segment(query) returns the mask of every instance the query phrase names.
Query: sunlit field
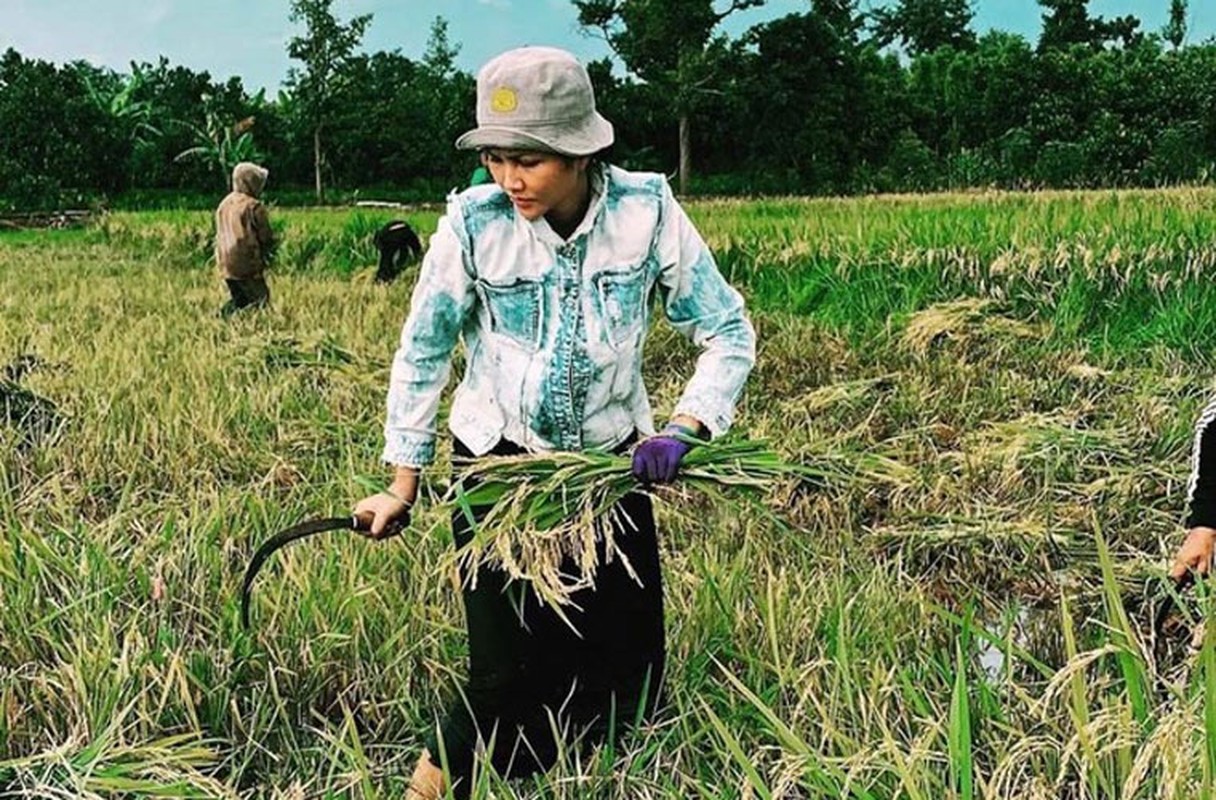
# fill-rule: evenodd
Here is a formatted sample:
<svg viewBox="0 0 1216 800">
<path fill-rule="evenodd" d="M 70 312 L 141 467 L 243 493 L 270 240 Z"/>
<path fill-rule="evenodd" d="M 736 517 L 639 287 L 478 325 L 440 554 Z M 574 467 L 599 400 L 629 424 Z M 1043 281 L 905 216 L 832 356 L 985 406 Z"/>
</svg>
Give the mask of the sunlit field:
<svg viewBox="0 0 1216 800">
<path fill-rule="evenodd" d="M 1186 631 L 1209 612 L 1205 586 L 1182 600 L 1175 640 L 1159 643 L 1151 625 L 1169 555 L 1180 542 L 1193 424 L 1214 385 L 1216 343 L 1216 190 L 1163 191 L 700 202 L 688 207 L 731 281 L 746 295 L 759 336 L 758 362 L 739 412 L 736 435 L 765 440 L 788 462 L 838 466 L 841 480 L 782 482 L 757 507 L 665 493 L 660 499 L 669 643 L 667 703 L 659 717 L 612 748 L 570 748 L 554 771 L 526 782 L 480 775 L 475 798 L 1197 798 L 1216 787 L 1216 629 L 1192 652 Z M 309 517 L 341 515 L 388 475 L 378 460 L 388 368 L 416 270 L 389 287 L 374 284 L 374 229 L 399 211 L 271 210 L 282 244 L 271 276 L 273 307 L 222 321 L 223 288 L 210 263 L 211 215 L 197 212 L 113 213 L 84 230 L 0 232 L 0 776 L 0 797 L 401 798 L 421 741 L 462 675 L 465 644 L 443 495 L 449 479 L 446 438 L 410 530 L 384 543 L 337 532 L 288 547 L 263 570 L 253 597 L 251 631 L 240 628 L 238 587 L 249 556 L 272 533 Z M 659 417 L 669 412 L 692 368 L 696 351 L 661 323 L 648 342 L 646 379 Z M 403 212 L 426 238 L 439 209 Z"/>
</svg>

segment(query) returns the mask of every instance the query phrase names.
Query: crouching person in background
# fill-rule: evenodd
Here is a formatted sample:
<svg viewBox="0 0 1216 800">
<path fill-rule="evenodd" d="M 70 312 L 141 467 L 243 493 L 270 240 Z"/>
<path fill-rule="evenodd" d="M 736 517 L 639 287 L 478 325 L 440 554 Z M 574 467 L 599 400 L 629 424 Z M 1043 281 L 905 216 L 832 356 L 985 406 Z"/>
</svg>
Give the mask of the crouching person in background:
<svg viewBox="0 0 1216 800">
<path fill-rule="evenodd" d="M 226 317 L 243 308 L 265 306 L 269 301 L 269 290 L 263 275 L 273 251 L 274 242 L 267 209 L 259 199 L 269 171 L 255 163 L 241 162 L 234 167 L 232 178 L 232 191 L 220 202 L 215 215 L 216 230 L 215 249 L 217 265 L 232 297 L 221 309 L 221 315 Z"/>
<path fill-rule="evenodd" d="M 422 245 L 417 235 L 405 220 L 392 220 L 379 229 L 374 237 L 374 242 L 380 254 L 380 258 L 375 281 L 383 283 L 392 282 L 400 275 L 407 261 L 419 258 L 422 252 Z"/>
</svg>

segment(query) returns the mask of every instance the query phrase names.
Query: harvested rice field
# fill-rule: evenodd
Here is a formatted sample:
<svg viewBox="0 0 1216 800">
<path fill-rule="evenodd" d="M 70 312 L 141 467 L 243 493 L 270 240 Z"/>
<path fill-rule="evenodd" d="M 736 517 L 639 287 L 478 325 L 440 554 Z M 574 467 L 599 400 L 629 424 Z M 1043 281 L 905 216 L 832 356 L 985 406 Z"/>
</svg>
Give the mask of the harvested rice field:
<svg viewBox="0 0 1216 800">
<path fill-rule="evenodd" d="M 665 489 L 659 499 L 669 656 L 664 711 L 617 746 L 566 752 L 553 772 L 523 783 L 481 775 L 474 798 L 1190 798 L 1210 796 L 1216 783 L 1216 625 L 1190 649 L 1187 635 L 1214 607 L 1205 585 L 1182 598 L 1165 636 L 1153 629 L 1170 557 L 1180 542 L 1194 421 L 1213 390 L 1216 346 L 1216 190 L 903 196 L 854 199 L 690 202 L 689 210 L 731 282 L 744 293 L 759 337 L 759 355 L 733 433 L 799 468 L 750 493 Z M 461 677 L 466 653 L 448 521 L 449 441 L 445 438 L 409 530 L 383 543 L 338 533 L 286 547 L 260 574 L 249 632 L 239 625 L 241 572 L 261 541 L 304 518 L 343 515 L 388 474 L 378 461 L 387 374 L 416 270 L 390 286 L 375 284 L 373 234 L 391 212 L 271 209 L 281 246 L 271 277 L 272 308 L 221 320 L 222 287 L 212 267 L 209 213 L 149 212 L 100 216 L 83 229 L 0 232 L 0 797 L 400 798 L 427 729 Z M 697 351 L 661 322 L 647 344 L 646 380 L 659 418 L 671 412 Z M 405 216 L 426 239 L 439 213 L 422 207 Z"/>
</svg>

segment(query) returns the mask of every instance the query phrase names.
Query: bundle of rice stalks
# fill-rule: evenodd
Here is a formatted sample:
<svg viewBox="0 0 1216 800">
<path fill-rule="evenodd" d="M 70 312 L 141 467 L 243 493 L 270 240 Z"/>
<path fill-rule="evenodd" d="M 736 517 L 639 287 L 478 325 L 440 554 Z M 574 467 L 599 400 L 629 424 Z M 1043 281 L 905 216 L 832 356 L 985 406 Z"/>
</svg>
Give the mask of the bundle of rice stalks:
<svg viewBox="0 0 1216 800">
<path fill-rule="evenodd" d="M 792 479 L 804 483 L 838 486 L 856 482 L 863 472 L 836 465 L 826 467 L 785 462 L 762 442 L 730 439 L 697 444 L 683 460 L 676 485 L 644 488 L 631 475 L 631 457 L 596 451 L 547 453 L 482 459 L 461 473 L 449 493 L 446 503 L 461 510 L 473 529 L 473 539 L 454 555 L 474 582 L 478 566 L 501 568 L 511 579 L 528 582 L 538 598 L 559 612 L 580 589 L 592 587 L 601 558 L 607 563 L 619 558 L 630 575 L 635 573 L 615 540 L 617 530 L 627 532 L 636 527 L 615 504 L 632 491 L 643 490 L 662 500 L 675 500 L 698 493 L 714 502 L 723 501 L 734 505 L 772 490 L 778 482 Z"/>
<path fill-rule="evenodd" d="M 1025 479 L 1029 468 L 1041 469 L 1052 465 L 1057 480 L 1085 483 L 1101 478 L 1119 477 L 1132 468 L 1139 474 L 1146 474 L 1150 468 L 1142 467 L 1135 451 L 1135 442 L 1130 432 L 1120 427 L 1094 427 L 1085 420 L 1082 412 L 1059 409 L 1049 413 L 1029 412 L 1013 420 L 988 423 L 965 437 L 966 452 L 976 465 L 988 464 L 1000 467 L 1006 482 L 1015 486 Z M 1102 486 L 1094 486 L 1092 491 L 1100 491 Z"/>
<path fill-rule="evenodd" d="M 789 418 L 790 414 L 803 415 L 810 418 L 822 411 L 838 406 L 850 406 L 858 403 L 875 392 L 891 388 L 899 377 L 900 373 L 892 373 L 880 376 L 833 383 L 820 386 L 804 394 L 781 403 L 782 418 Z"/>
<path fill-rule="evenodd" d="M 1039 335 L 1034 327 L 1026 323 L 1001 315 L 997 304 L 990 300 L 977 298 L 964 298 L 957 300 L 933 305 L 918 312 L 910 317 L 902 337 L 903 344 L 916 355 L 925 357 L 935 343 L 945 340 L 952 340 L 965 345 L 972 340 L 987 337 L 1033 338 Z"/>
</svg>

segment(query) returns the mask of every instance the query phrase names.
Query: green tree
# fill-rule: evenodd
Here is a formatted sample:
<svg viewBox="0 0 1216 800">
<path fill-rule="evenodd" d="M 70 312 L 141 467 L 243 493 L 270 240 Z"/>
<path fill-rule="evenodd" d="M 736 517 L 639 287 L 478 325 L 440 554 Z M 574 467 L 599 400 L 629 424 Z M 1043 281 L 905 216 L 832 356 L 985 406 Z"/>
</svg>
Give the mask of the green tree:
<svg viewBox="0 0 1216 800">
<path fill-rule="evenodd" d="M 1168 23 L 1162 28 L 1162 36 L 1178 51 L 1185 39 L 1188 27 L 1187 22 L 1188 4 L 1187 0 L 1171 0 Z"/>
<path fill-rule="evenodd" d="M 724 36 L 715 36 L 715 31 L 723 20 L 738 11 L 763 5 L 764 0 L 733 0 L 719 11 L 712 0 L 572 0 L 578 9 L 580 25 L 600 32 L 604 39 L 631 71 L 668 94 L 674 102 L 679 126 L 679 185 L 681 193 L 687 192 L 691 168 L 692 118 L 699 96 L 707 92 L 727 49 Z"/>
<path fill-rule="evenodd" d="M 151 111 L 148 121 L 158 133 L 154 136 L 141 137 L 132 150 L 128 166 L 134 185 L 139 187 L 189 189 L 213 185 L 212 166 L 200 160 L 174 163 L 175 154 L 200 143 L 191 125 L 205 125 L 205 111 L 211 108 L 226 119 L 235 120 L 261 111 L 249 109 L 246 94 L 239 80 L 235 78 L 221 84 L 215 83 L 207 72 L 196 72 L 184 66 L 170 64 L 167 58 L 160 56 L 156 63 L 131 63 L 132 77 L 138 73 L 139 90 L 131 97 L 136 101 L 145 102 Z"/>
<path fill-rule="evenodd" d="M 159 110 L 149 96 L 145 66 L 132 62 L 130 76 L 119 75 L 109 70 L 100 70 L 87 64 L 77 63 L 75 66 L 85 87 L 89 98 L 110 120 L 116 130 L 125 132 L 129 152 L 116 155 L 115 161 L 120 161 L 126 168 L 127 186 L 133 186 L 143 177 L 138 172 L 138 164 L 149 154 L 157 151 L 163 134 L 164 122 Z"/>
<path fill-rule="evenodd" d="M 457 156 L 460 161 L 454 162 L 452 144 L 461 133 L 475 124 L 475 81 L 472 76 L 457 69 L 454 63 L 461 47 L 451 42 L 448 33 L 448 23 L 442 16 L 433 20 L 421 64 L 422 68 L 411 99 L 425 118 L 420 130 L 425 138 L 425 145 L 419 148 L 419 155 L 427 159 L 428 167 L 425 171 L 429 174 L 458 172 L 462 181 L 466 176 L 467 156 Z M 455 170 L 455 164 L 465 165 Z"/>
<path fill-rule="evenodd" d="M 1091 42 L 1094 34 L 1092 21 L 1088 11 L 1088 0 L 1038 0 L 1040 6 L 1044 8 L 1043 27 L 1039 42 L 1039 50 L 1062 49 L 1074 44 L 1087 44 Z"/>
<path fill-rule="evenodd" d="M 425 51 L 423 57 L 423 63 L 437 77 L 446 79 L 456 71 L 455 60 L 461 49 L 460 45 L 452 43 L 448 34 L 448 22 L 443 16 L 437 16 L 432 22 Z"/>
<path fill-rule="evenodd" d="M 355 55 L 344 68 L 342 96 L 329 119 L 326 146 L 330 179 L 338 184 L 389 192 L 408 188 L 434 197 L 465 181 L 472 164 L 469 154 L 452 148 L 457 135 L 474 125 L 475 85 L 472 77 L 454 66 L 459 48 L 448 39 L 446 22 L 440 17 L 432 22 L 431 35 L 421 60 L 409 58 L 398 51 Z"/>
<path fill-rule="evenodd" d="M 1126 47 L 1134 45 L 1144 37 L 1139 31 L 1140 22 L 1136 17 L 1128 15 L 1108 20 L 1099 16 L 1091 18 L 1088 7 L 1090 0 L 1038 0 L 1039 5 L 1045 9 L 1043 17 L 1043 28 L 1039 43 L 1040 52 L 1053 49 L 1064 49 L 1076 45 L 1082 45 L 1095 50 L 1102 49 L 1108 41 L 1119 41 Z"/>
<path fill-rule="evenodd" d="M 83 76 L 90 67 L 80 61 L 61 67 L 44 61 L 24 58 L 12 48 L 0 55 L 0 185 L 0 204 L 31 208 L 53 207 L 65 203 L 78 203 L 99 192 L 121 191 L 127 178 L 126 161 L 132 145 L 128 134 L 108 112 L 91 100 Z M 94 68 L 91 77 L 100 79 L 104 71 Z"/>
<path fill-rule="evenodd" d="M 858 0 L 811 0 L 811 12 L 829 26 L 838 39 L 854 44 L 858 42 L 859 35 L 866 23 L 865 15 L 857 9 Z M 791 14 L 786 17 L 796 16 Z"/>
<path fill-rule="evenodd" d="M 303 63 L 303 70 L 292 68 L 289 72 L 287 84 L 297 96 L 301 110 L 311 122 L 313 145 L 315 193 L 319 202 L 323 197 L 322 172 L 322 132 L 341 92 L 343 75 L 372 18 L 372 14 L 358 15 L 343 25 L 333 14 L 330 8 L 335 0 L 291 0 L 290 21 L 305 23 L 306 34 L 292 37 L 287 46 L 288 56 Z"/>
<path fill-rule="evenodd" d="M 741 137 L 750 152 L 751 172 L 766 174 L 770 180 L 806 191 L 846 191 L 860 156 L 857 146 L 864 135 L 866 112 L 873 98 L 863 84 L 856 46 L 838 34 L 839 29 L 848 29 L 843 16 L 833 22 L 819 12 L 788 15 L 757 26 L 746 36 L 750 52 L 746 95 L 751 101 L 734 124 L 747 130 Z M 894 109 L 886 109 L 894 117 Z"/>
<path fill-rule="evenodd" d="M 969 0 L 899 0 L 893 8 L 880 8 L 871 13 L 876 41 L 883 46 L 899 40 L 908 53 L 913 56 L 931 52 L 941 47 L 950 46 L 958 50 L 971 50 L 976 42 L 975 33 L 968 28 L 975 14 Z"/>
</svg>

